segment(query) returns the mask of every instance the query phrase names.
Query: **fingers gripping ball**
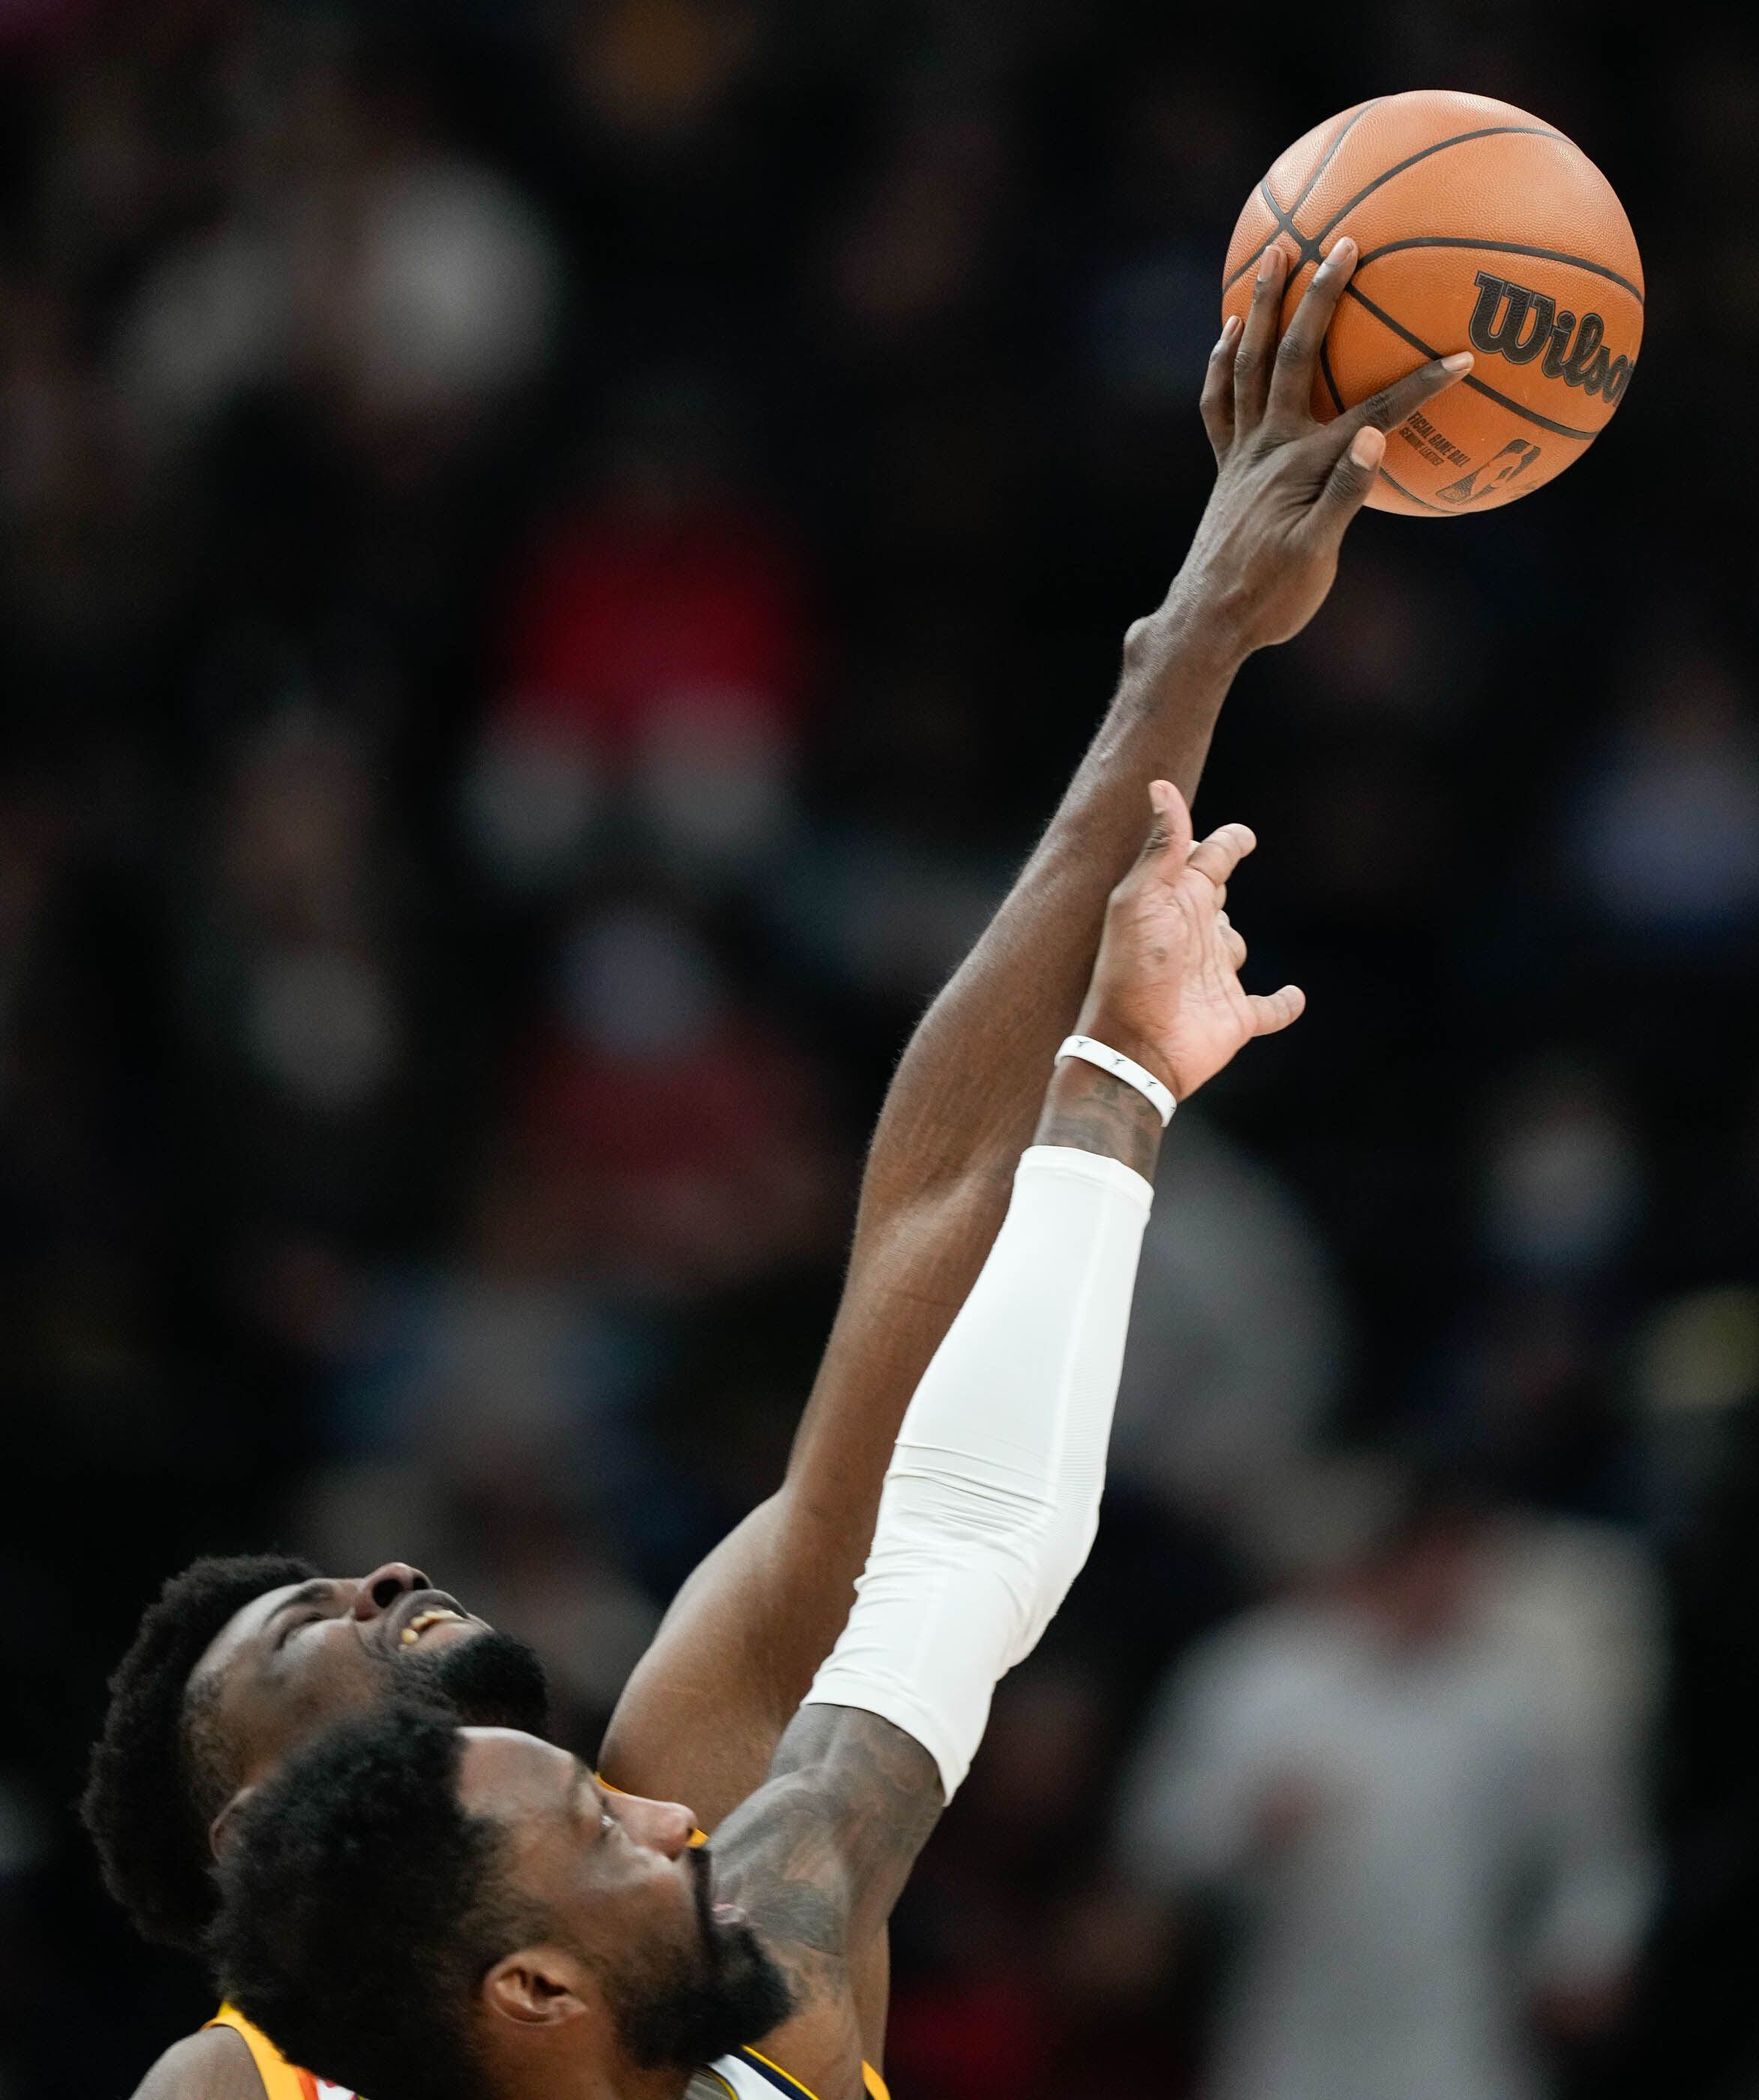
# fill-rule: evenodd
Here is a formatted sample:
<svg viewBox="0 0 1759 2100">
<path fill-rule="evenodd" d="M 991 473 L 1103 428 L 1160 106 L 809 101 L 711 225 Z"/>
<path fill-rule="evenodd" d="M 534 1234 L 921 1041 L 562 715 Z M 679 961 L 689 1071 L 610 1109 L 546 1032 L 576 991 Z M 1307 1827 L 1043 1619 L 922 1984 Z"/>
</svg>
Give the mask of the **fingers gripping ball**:
<svg viewBox="0 0 1759 2100">
<path fill-rule="evenodd" d="M 1289 258 L 1281 318 L 1287 325 L 1321 258 L 1346 234 L 1356 241 L 1360 258 L 1328 333 L 1315 382 L 1313 412 L 1326 419 L 1388 387 L 1418 360 L 1470 349 L 1477 360 L 1467 379 L 1391 431 L 1368 503 L 1426 518 L 1496 508 L 1541 487 L 1580 457 L 1609 420 L 1628 388 L 1641 344 L 1644 306 L 1642 266 L 1627 217 L 1610 184 L 1579 148 L 1543 120 L 1487 97 L 1426 90 L 1381 98 L 1342 112 L 1296 142 L 1275 163 L 1240 215 L 1224 267 L 1224 315 L 1246 315 L 1261 255 L 1275 240 Z"/>
</svg>

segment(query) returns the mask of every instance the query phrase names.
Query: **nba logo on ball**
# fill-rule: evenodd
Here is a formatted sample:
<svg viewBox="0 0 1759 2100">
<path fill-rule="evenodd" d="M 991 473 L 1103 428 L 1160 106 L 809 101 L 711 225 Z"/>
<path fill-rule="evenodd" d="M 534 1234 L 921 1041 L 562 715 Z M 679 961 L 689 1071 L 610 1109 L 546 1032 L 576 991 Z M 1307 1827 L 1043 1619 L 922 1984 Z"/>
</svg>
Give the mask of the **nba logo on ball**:
<svg viewBox="0 0 1759 2100">
<path fill-rule="evenodd" d="M 1244 207 L 1224 270 L 1224 315 L 1245 314 L 1257 257 L 1275 240 L 1291 258 L 1283 314 L 1286 324 L 1319 262 L 1339 237 L 1356 241 L 1359 259 L 1323 348 L 1313 407 L 1324 418 L 1368 398 L 1427 360 L 1470 347 L 1478 361 L 1471 374 L 1392 432 L 1370 503 L 1378 508 L 1431 517 L 1498 507 L 1542 486 L 1582 456 L 1628 390 L 1641 344 L 1644 296 L 1641 261 L 1628 219 L 1611 185 L 1578 147 L 1542 120 L 1490 98 L 1427 90 L 1368 101 L 1319 125 L 1279 157 Z"/>
</svg>

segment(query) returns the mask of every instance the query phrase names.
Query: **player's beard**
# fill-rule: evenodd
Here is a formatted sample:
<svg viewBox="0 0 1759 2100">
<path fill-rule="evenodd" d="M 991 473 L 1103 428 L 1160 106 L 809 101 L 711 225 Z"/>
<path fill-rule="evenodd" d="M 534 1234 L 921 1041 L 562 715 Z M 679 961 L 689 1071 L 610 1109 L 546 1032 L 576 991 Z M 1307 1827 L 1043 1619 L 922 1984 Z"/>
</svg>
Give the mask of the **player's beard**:
<svg viewBox="0 0 1759 2100">
<path fill-rule="evenodd" d="M 625 1970 L 603 1977 L 606 1995 L 624 2050 L 641 2068 L 693 2070 L 761 2039 L 782 2023 L 793 2009 L 791 1994 L 784 1973 L 749 1922 L 719 1923 L 709 1913 L 708 1873 L 699 1871 L 696 1889 L 699 1934 L 694 1950 L 674 1948 L 662 1957 L 648 1957 L 638 1974 Z"/>
<path fill-rule="evenodd" d="M 391 1666 L 396 1696 L 440 1705 L 465 1726 L 504 1727 L 546 1737 L 549 1721 L 549 1690 L 543 1664 L 534 1650 L 515 1636 L 493 1628 L 430 1651 L 395 1654 Z"/>
</svg>

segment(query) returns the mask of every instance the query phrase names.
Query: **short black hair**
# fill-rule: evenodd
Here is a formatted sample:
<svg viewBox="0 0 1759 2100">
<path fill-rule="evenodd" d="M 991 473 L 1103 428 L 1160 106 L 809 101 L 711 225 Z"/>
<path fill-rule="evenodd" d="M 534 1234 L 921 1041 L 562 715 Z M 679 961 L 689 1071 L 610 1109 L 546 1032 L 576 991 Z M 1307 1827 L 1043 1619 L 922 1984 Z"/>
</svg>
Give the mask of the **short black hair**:
<svg viewBox="0 0 1759 2100">
<path fill-rule="evenodd" d="M 208 1826 L 236 1784 L 188 1691 L 190 1675 L 208 1646 L 241 1608 L 270 1590 L 312 1578 L 319 1570 L 301 1557 L 267 1555 L 205 1556 L 169 1579 L 143 1617 L 133 1640 L 109 1682 L 109 1701 L 102 1733 L 93 1750 L 81 1811 L 97 1852 L 105 1885 L 144 1938 L 198 1954 L 218 1899 L 210 1870 Z"/>
<path fill-rule="evenodd" d="M 296 2063 L 378 2100 L 483 2100 L 486 2091 L 468 2034 L 469 2010 L 480 1977 L 507 1949 L 541 1934 L 506 1897 L 501 1833 L 492 1821 L 467 1814 L 457 1797 L 462 1746 L 453 1714 L 400 1700 L 336 1724 L 298 1750 L 242 1806 L 216 1873 L 222 1900 L 208 1942 L 225 1994 Z"/>
</svg>

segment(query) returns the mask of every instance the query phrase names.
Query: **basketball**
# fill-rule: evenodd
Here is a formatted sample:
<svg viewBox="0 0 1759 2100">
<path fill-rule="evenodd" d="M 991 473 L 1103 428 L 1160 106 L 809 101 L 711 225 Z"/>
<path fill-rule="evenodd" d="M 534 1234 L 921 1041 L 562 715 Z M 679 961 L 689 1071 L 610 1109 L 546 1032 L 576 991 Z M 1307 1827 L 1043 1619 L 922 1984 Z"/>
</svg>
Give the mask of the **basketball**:
<svg viewBox="0 0 1759 2100">
<path fill-rule="evenodd" d="M 1470 349 L 1474 370 L 1390 433 L 1370 505 L 1427 518 L 1500 507 L 1540 488 L 1580 457 L 1613 415 L 1629 385 L 1643 333 L 1644 277 L 1634 236 L 1619 197 L 1592 161 L 1556 128 L 1507 104 L 1466 93 L 1421 90 L 1367 101 L 1330 118 L 1295 142 L 1273 165 L 1241 212 L 1226 257 L 1223 315 L 1245 315 L 1260 256 L 1274 239 L 1289 256 L 1283 316 L 1285 326 L 1321 258 L 1346 235 L 1357 242 L 1359 259 L 1327 336 L 1315 390 L 1315 412 L 1326 418 L 1373 395 L 1426 360 Z"/>
</svg>

